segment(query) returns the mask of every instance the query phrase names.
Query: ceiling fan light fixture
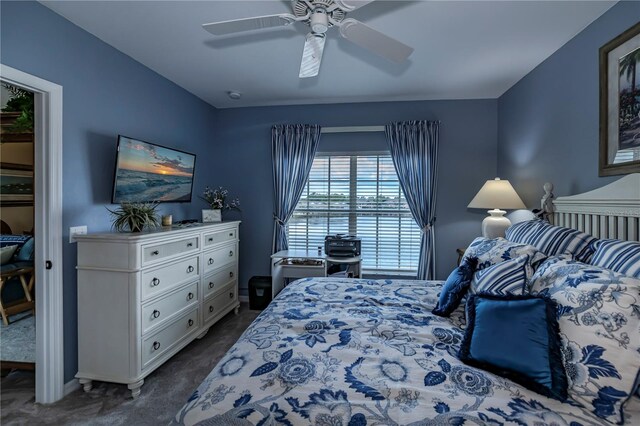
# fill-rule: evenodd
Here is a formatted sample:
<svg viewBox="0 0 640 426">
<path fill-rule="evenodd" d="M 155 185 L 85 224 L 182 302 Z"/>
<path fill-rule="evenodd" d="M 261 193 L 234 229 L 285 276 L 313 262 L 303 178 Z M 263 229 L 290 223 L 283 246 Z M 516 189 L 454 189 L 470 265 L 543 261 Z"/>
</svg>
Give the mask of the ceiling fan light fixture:
<svg viewBox="0 0 640 426">
<path fill-rule="evenodd" d="M 314 33 L 324 34 L 327 30 L 329 26 L 328 18 L 325 10 L 320 8 L 315 10 L 310 19 L 310 24 L 311 28 Z"/>
</svg>

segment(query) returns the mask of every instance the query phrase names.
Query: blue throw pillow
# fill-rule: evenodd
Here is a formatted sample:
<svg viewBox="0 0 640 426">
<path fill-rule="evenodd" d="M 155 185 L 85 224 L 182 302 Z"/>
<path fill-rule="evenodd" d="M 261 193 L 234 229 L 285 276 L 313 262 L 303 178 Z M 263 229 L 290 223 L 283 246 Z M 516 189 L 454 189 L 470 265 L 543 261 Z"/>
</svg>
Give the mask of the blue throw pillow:
<svg viewBox="0 0 640 426">
<path fill-rule="evenodd" d="M 460 266 L 453 270 L 447 279 L 443 286 L 436 306 L 432 311 L 432 313 L 439 316 L 448 317 L 460 304 L 469 287 L 472 278 L 478 261 L 474 256 L 470 258 L 464 258 Z"/>
<path fill-rule="evenodd" d="M 19 250 L 16 255 L 16 261 L 34 261 L 35 242 L 34 238 L 30 237 Z"/>
<path fill-rule="evenodd" d="M 556 318 L 557 304 L 549 299 L 530 295 L 501 297 L 486 295 L 472 295 L 467 302 L 467 326 L 458 357 L 465 363 L 489 371 L 518 383 L 527 388 L 543 395 L 563 401 L 567 398 L 567 380 L 562 358 L 558 324 Z"/>
<path fill-rule="evenodd" d="M 590 263 L 597 266 L 615 271 L 631 277 L 640 278 L 640 242 L 615 240 L 599 240 L 593 245 L 595 252 Z"/>
<path fill-rule="evenodd" d="M 515 295 L 521 295 L 529 293 L 527 274 L 527 270 L 529 262 L 529 255 L 517 258 L 508 260 L 478 271 L 474 275 L 471 288 L 471 293 L 489 294 L 498 296 Z"/>
</svg>

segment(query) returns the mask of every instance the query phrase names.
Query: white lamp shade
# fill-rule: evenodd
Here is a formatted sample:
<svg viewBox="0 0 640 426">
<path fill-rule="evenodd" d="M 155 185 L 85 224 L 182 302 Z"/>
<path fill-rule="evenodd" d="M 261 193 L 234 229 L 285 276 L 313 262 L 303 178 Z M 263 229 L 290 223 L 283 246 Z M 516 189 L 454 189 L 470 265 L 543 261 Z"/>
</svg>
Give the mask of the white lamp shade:
<svg viewBox="0 0 640 426">
<path fill-rule="evenodd" d="M 526 208 L 524 204 L 508 180 L 502 180 L 498 177 L 493 180 L 488 180 L 468 205 L 468 208 L 497 209 L 522 209 Z"/>
</svg>

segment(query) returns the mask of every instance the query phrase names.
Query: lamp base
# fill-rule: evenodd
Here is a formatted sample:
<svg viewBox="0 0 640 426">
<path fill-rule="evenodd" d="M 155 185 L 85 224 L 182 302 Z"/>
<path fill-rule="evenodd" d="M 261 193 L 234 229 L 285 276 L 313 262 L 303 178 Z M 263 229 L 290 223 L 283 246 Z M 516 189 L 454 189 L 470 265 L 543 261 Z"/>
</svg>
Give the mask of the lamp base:
<svg viewBox="0 0 640 426">
<path fill-rule="evenodd" d="M 485 218 L 482 223 L 482 231 L 483 237 L 487 238 L 491 238 L 504 237 L 506 229 L 512 224 L 509 219 L 505 217 L 506 211 L 498 209 L 494 209 L 487 212 L 491 215 Z"/>
</svg>

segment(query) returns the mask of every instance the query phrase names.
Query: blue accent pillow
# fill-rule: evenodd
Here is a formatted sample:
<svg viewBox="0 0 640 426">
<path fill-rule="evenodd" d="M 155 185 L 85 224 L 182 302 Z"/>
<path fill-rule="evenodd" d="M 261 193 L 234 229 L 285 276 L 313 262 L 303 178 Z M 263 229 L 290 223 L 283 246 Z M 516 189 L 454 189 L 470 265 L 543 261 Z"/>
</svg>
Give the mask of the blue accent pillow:
<svg viewBox="0 0 640 426">
<path fill-rule="evenodd" d="M 491 372 L 516 382 L 529 389 L 546 396 L 562 401 L 567 398 L 567 380 L 562 358 L 558 324 L 556 318 L 557 304 L 549 299 L 529 295 L 501 297 L 486 295 L 472 295 L 467 302 L 467 326 L 458 357 L 465 363 Z"/>
<path fill-rule="evenodd" d="M 22 246 L 19 250 L 15 256 L 16 261 L 34 261 L 35 242 L 34 238 L 30 237 Z"/>
<path fill-rule="evenodd" d="M 471 293 L 489 294 L 498 296 L 515 295 L 521 295 L 529 293 L 527 275 L 527 269 L 529 261 L 529 256 L 524 256 L 502 262 L 476 272 L 472 280 Z"/>
<path fill-rule="evenodd" d="M 530 244 L 548 256 L 552 256 L 562 254 L 571 254 L 573 257 L 582 262 L 588 262 L 593 254 L 592 242 L 598 240 L 591 235 L 574 229 L 552 225 L 547 222 L 539 220 L 532 220 L 514 224 L 507 229 L 505 237 L 508 240 L 517 243 Z"/>
<path fill-rule="evenodd" d="M 640 242 L 615 240 L 599 240 L 594 244 L 595 252 L 590 263 L 597 266 L 615 271 L 631 277 L 640 278 Z"/>
<path fill-rule="evenodd" d="M 464 258 L 460 266 L 453 270 L 442 287 L 436 307 L 432 311 L 433 314 L 444 317 L 448 317 L 460 304 L 470 285 L 475 269 L 477 265 L 478 259 L 474 257 L 468 258 Z"/>
</svg>

